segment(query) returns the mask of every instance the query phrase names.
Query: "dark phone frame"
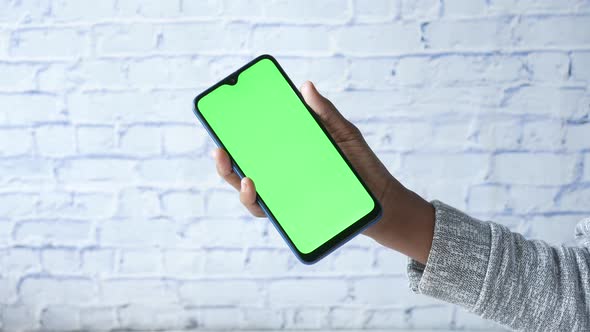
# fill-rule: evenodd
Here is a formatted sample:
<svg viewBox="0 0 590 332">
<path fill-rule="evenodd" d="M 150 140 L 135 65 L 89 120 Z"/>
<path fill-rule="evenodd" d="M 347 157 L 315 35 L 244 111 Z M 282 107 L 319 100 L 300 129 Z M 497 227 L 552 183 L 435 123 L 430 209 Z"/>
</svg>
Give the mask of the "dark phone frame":
<svg viewBox="0 0 590 332">
<path fill-rule="evenodd" d="M 336 235 L 316 249 L 309 253 L 303 253 L 299 251 L 275 217 L 260 195 L 257 194 L 256 198 L 257 202 L 280 234 L 300 261 L 305 264 L 311 264 L 315 263 L 378 221 L 382 215 L 382 208 L 379 202 L 351 164 L 310 106 L 306 104 L 302 95 L 292 82 L 274 57 L 267 54 L 263 54 L 252 60 L 237 70 L 195 97 L 193 104 L 193 112 L 207 131 L 218 147 L 223 148 L 228 154 L 232 163 L 233 170 L 242 178 L 245 176 L 238 164 L 233 158 L 231 154 L 225 147 L 215 132 L 198 109 L 198 104 L 199 100 L 214 90 L 225 84 L 234 85 L 237 83 L 240 74 L 256 63 L 264 59 L 272 61 L 287 82 L 327 137 L 367 192 L 373 200 L 374 204 L 373 210 Z"/>
</svg>

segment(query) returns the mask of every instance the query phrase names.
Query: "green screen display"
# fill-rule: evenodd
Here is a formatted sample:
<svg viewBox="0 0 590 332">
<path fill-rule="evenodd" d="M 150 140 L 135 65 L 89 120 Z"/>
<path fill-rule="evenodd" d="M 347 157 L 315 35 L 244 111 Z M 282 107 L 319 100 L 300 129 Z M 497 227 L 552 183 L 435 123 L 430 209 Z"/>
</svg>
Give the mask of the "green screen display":
<svg viewBox="0 0 590 332">
<path fill-rule="evenodd" d="M 254 181 L 257 192 L 295 247 L 304 254 L 310 253 L 374 210 L 375 204 L 373 199 L 336 149 L 273 61 L 267 58 L 262 58 L 239 73 L 236 85 L 223 84 L 200 97 L 197 102 L 197 109 L 243 173 Z"/>
</svg>

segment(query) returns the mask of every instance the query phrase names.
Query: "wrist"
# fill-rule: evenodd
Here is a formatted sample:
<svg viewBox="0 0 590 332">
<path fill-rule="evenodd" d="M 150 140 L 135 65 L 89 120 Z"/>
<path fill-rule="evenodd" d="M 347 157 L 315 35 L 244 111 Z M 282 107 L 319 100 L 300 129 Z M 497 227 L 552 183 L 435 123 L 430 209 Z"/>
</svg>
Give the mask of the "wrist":
<svg viewBox="0 0 590 332">
<path fill-rule="evenodd" d="M 382 245 L 403 253 L 425 264 L 431 247 L 434 228 L 434 206 L 412 191 L 400 184 L 396 179 L 392 177 L 380 199 L 383 211 L 382 218 L 374 225 L 365 231 L 365 235 L 369 236 Z"/>
</svg>

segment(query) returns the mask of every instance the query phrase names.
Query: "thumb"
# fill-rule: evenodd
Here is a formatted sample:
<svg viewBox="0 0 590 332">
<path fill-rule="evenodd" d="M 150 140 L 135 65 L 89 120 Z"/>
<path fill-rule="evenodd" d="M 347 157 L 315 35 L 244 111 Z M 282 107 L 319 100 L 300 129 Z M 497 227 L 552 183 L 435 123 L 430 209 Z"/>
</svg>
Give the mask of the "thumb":
<svg viewBox="0 0 590 332">
<path fill-rule="evenodd" d="M 313 83 L 309 81 L 306 81 L 301 88 L 302 95 L 305 101 L 319 117 L 323 123 L 330 132 L 340 132 L 349 129 L 353 125 L 347 120 L 346 120 L 331 102 L 320 94 Z"/>
</svg>

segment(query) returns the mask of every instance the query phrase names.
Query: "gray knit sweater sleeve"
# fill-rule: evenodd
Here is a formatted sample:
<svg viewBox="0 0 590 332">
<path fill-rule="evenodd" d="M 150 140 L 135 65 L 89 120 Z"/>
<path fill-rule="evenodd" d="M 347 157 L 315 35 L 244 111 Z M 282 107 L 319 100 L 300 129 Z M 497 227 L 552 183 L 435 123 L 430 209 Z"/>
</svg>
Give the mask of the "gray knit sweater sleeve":
<svg viewBox="0 0 590 332">
<path fill-rule="evenodd" d="M 481 316 L 516 330 L 531 331 L 590 331 L 590 253 L 588 248 L 578 247 L 552 247 L 542 241 L 528 240 L 501 225 L 489 222 L 482 222 L 438 201 L 434 201 L 436 216 L 433 242 L 426 266 L 410 259 L 408 270 L 410 285 L 413 291 L 460 305 Z"/>
</svg>

